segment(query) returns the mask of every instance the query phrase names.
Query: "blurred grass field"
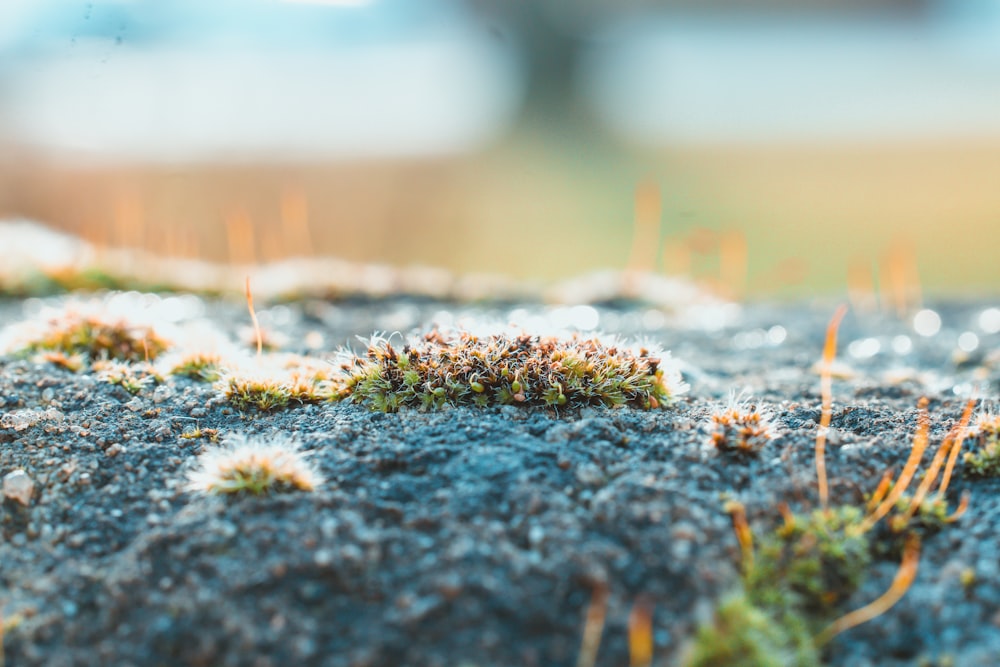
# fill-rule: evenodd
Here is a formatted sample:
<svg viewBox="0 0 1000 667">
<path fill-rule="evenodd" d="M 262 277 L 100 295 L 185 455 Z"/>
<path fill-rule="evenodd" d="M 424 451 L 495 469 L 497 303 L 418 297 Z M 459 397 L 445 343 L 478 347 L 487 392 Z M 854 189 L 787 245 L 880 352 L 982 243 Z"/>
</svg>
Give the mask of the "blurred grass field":
<svg viewBox="0 0 1000 667">
<path fill-rule="evenodd" d="M 995 293 L 1000 282 L 1000 105 L 1000 9 L 968 0 L 887 0 L 869 3 L 838 1 L 822 7 L 756 0 L 740 10 L 726 2 L 706 2 L 696 11 L 682 2 L 659 0 L 647 8 L 598 0 L 591 3 L 352 0 L 139 4 L 114 0 L 17 0 L 1 7 L 0 54 L 0 218 L 27 218 L 80 236 L 102 247 L 142 248 L 155 254 L 245 264 L 305 255 L 551 282 L 604 268 L 654 270 L 692 278 L 731 296 L 783 296 L 895 289 L 954 294 Z"/>
<path fill-rule="evenodd" d="M 505 142 L 478 155 L 428 160 L 298 164 L 80 165 L 52 162 L 26 152 L 6 157 L 0 182 L 0 216 L 30 217 L 103 245 L 145 248 L 166 255 L 229 261 L 267 261 L 301 255 L 324 255 L 365 262 L 442 267 L 460 273 L 498 273 L 518 278 L 554 280 L 601 268 L 626 268 L 633 242 L 636 187 L 643 183 L 658 186 L 662 202 L 660 240 L 644 243 L 642 261 L 670 274 L 689 275 L 710 285 L 720 281 L 720 240 L 745 237 L 747 255 L 746 293 L 752 296 L 809 294 L 844 290 L 851 270 L 858 280 L 876 280 L 895 254 L 916 262 L 925 291 L 953 293 L 994 293 L 1000 282 L 1000 263 L 995 261 L 1000 225 L 1000 140 L 895 145 L 718 147 L 634 153 L 603 143 L 526 127 Z"/>
</svg>

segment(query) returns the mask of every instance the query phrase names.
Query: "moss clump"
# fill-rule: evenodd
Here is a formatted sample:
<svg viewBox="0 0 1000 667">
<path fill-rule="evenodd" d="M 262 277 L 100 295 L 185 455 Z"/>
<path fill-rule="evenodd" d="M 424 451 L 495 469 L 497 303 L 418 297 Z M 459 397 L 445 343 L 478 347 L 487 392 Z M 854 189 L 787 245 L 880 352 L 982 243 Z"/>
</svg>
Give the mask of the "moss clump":
<svg viewBox="0 0 1000 667">
<path fill-rule="evenodd" d="M 755 550 L 750 547 L 749 529 L 740 510 L 745 535 L 743 591 L 725 598 L 717 609 L 713 622 L 699 630 L 694 649 L 685 665 L 689 667 L 744 665 L 751 667 L 787 666 L 812 667 L 820 664 L 819 649 L 815 637 L 829 622 L 831 613 L 858 589 L 871 561 L 869 540 L 861 529 L 864 514 L 860 508 L 845 506 L 795 516 L 786 510 L 784 524 L 765 536 Z"/>
<path fill-rule="evenodd" d="M 986 478 L 991 477 L 1000 477 L 1000 442 L 994 441 L 974 452 L 966 453 L 964 459 L 967 472 L 970 476 Z"/>
<path fill-rule="evenodd" d="M 50 351 L 41 353 L 35 357 L 35 361 L 47 362 L 71 372 L 76 373 L 83 369 L 87 359 L 81 354 L 77 354 L 69 355 L 61 351 Z"/>
<path fill-rule="evenodd" d="M 744 594 L 738 593 L 723 599 L 715 611 L 712 622 L 699 628 L 694 644 L 685 661 L 686 667 L 730 667 L 737 665 L 744 667 L 814 667 L 820 664 L 818 653 L 812 642 L 812 636 L 802 619 L 790 615 L 777 619 L 749 601 Z"/>
<path fill-rule="evenodd" d="M 740 400 L 734 396 L 726 407 L 715 412 L 710 416 L 708 422 L 711 444 L 721 451 L 728 451 L 745 454 L 752 454 L 759 451 L 775 438 L 775 430 L 772 422 L 773 418 L 770 412 Z"/>
<path fill-rule="evenodd" d="M 197 427 L 189 431 L 182 433 L 179 437 L 184 440 L 194 440 L 204 438 L 209 440 L 209 442 L 218 443 L 220 435 L 218 429 Z"/>
<path fill-rule="evenodd" d="M 762 540 L 753 563 L 746 576 L 746 586 L 749 599 L 754 603 L 768 609 L 795 609 L 812 616 L 824 616 L 853 593 L 861 583 L 871 560 L 869 538 L 859 529 L 864 516 L 861 509 L 850 505 L 825 510 L 819 509 L 807 515 L 787 515 L 785 523 Z"/>
<path fill-rule="evenodd" d="M 268 378 L 261 378 L 230 376 L 224 380 L 223 390 L 229 403 L 238 410 L 245 411 L 252 408 L 264 412 L 276 410 L 287 407 L 291 401 L 291 392 L 284 383 Z"/>
<path fill-rule="evenodd" d="M 154 359 L 169 348 L 169 343 L 157 334 L 151 326 L 134 323 L 122 318 L 116 319 L 93 313 L 89 314 L 69 309 L 52 317 L 27 340 L 22 349 L 29 352 L 60 352 L 66 355 L 82 355 L 90 360 L 107 359 L 129 362 L 135 362 Z"/>
<path fill-rule="evenodd" d="M 977 447 L 974 451 L 966 453 L 964 457 L 965 469 L 970 476 L 983 478 L 1000 477 L 1000 416 L 992 413 L 986 413 L 978 419 L 973 431 L 976 437 Z"/>
<path fill-rule="evenodd" d="M 263 495 L 299 491 L 312 491 L 324 481 L 301 452 L 294 441 L 278 436 L 266 440 L 249 438 L 238 435 L 230 435 L 223 445 L 212 448 L 199 457 L 197 467 L 188 474 L 188 489 L 214 495 Z"/>
<path fill-rule="evenodd" d="M 152 384 L 162 384 L 163 378 L 147 364 L 131 364 L 119 361 L 102 360 L 94 363 L 92 368 L 96 373 L 99 380 L 109 384 L 122 387 L 129 393 L 134 395 L 138 394 L 145 388 Z"/>
<path fill-rule="evenodd" d="M 887 519 L 886 525 L 889 531 L 897 536 L 904 536 L 911 532 L 917 532 L 923 536 L 937 532 L 953 521 L 951 511 L 946 500 L 935 495 L 924 497 L 915 509 L 911 509 L 913 498 L 908 494 L 903 494 L 896 503 L 894 511 Z M 901 545 L 900 540 L 894 540 Z"/>
<path fill-rule="evenodd" d="M 221 379 L 222 363 L 220 355 L 208 353 L 193 353 L 184 356 L 171 366 L 169 372 L 172 375 L 184 377 L 200 382 L 213 383 Z"/>
<path fill-rule="evenodd" d="M 266 355 L 244 366 L 225 371 L 217 385 L 231 405 L 241 411 L 252 409 L 264 412 L 269 412 L 297 405 L 321 403 L 337 399 L 340 395 L 339 383 L 335 382 L 331 374 L 332 367 L 325 362 L 297 355 Z"/>
<path fill-rule="evenodd" d="M 564 339 L 500 334 L 480 337 L 464 331 L 452 336 L 434 330 L 422 338 L 405 345 L 398 351 L 385 339 L 372 340 L 365 357 L 354 357 L 342 366 L 346 376 L 342 397 L 379 411 L 394 412 L 404 406 L 428 410 L 454 405 L 512 405 L 566 407 L 601 404 L 612 407 L 628 405 L 647 409 L 667 405 L 687 389 L 677 372 L 662 367 L 660 357 L 643 348 L 633 350 L 623 346 L 580 337 Z"/>
</svg>

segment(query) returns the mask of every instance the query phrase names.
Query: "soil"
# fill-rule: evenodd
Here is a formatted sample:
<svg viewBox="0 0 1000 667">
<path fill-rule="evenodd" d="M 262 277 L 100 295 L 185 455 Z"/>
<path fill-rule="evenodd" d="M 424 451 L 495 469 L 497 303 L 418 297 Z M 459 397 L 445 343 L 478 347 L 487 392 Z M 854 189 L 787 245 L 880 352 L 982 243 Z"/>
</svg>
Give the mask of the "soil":
<svg viewBox="0 0 1000 667">
<path fill-rule="evenodd" d="M 724 503 L 741 501 L 757 535 L 781 523 L 780 502 L 798 511 L 818 506 L 813 446 L 820 418 L 819 379 L 813 369 L 834 304 L 752 304 L 711 314 L 669 313 L 628 303 L 608 303 L 584 311 L 586 327 L 657 342 L 671 351 L 692 391 L 672 406 L 655 410 L 588 408 L 569 411 L 509 407 L 381 414 L 350 404 L 312 405 L 266 414 L 233 411 L 212 386 L 177 377 L 134 395 L 82 373 L 9 355 L 0 362 L 0 477 L 22 468 L 35 484 L 27 505 L 9 496 L 0 507 L 0 602 L 7 629 L 2 641 L 6 666 L 118 665 L 549 666 L 577 665 L 586 611 L 596 591 L 607 590 L 607 614 L 596 665 L 629 665 L 628 618 L 636 602 L 653 608 L 654 665 L 676 665 L 721 596 L 740 587 L 740 550 Z M 920 396 L 930 398 L 932 454 L 972 394 L 994 397 L 1000 388 L 999 335 L 979 320 L 986 301 L 932 303 L 944 326 L 933 336 L 915 334 L 909 319 L 851 313 L 840 330 L 840 360 L 847 365 L 835 383 L 827 459 L 833 502 L 862 503 L 889 467 L 899 470 L 910 451 Z M 925 537 L 917 579 L 901 603 L 874 620 L 838 636 L 823 653 L 827 665 L 996 665 L 1000 647 L 1000 480 L 971 479 L 960 465 L 947 493 L 951 508 L 968 491 L 970 508 L 958 522 Z M 520 304 L 462 305 L 428 300 L 303 300 L 260 309 L 263 326 L 287 337 L 286 349 L 331 358 L 334 348 L 373 331 L 422 331 L 436 323 L 490 320 L 554 321 L 582 312 Z M 208 440 L 180 438 L 196 427 L 227 433 L 295 435 L 327 481 L 314 492 L 231 499 L 188 491 L 185 479 Z M 710 446 L 706 421 L 734 389 L 773 411 L 780 435 L 755 456 L 723 455 Z M 248 322 L 245 305 L 181 297 L 177 325 L 208 322 L 236 341 Z M 877 559 L 842 611 L 859 608 L 884 593 L 899 566 L 898 555 Z M 0 325 L 21 321 L 38 307 L 38 301 L 0 300 Z M 36 424 L 16 429 L 11 415 L 43 410 Z M 977 333 L 978 347 L 963 353 L 957 339 L 963 332 Z M 166 306 L 168 298 L 148 297 L 153 306 Z"/>
</svg>

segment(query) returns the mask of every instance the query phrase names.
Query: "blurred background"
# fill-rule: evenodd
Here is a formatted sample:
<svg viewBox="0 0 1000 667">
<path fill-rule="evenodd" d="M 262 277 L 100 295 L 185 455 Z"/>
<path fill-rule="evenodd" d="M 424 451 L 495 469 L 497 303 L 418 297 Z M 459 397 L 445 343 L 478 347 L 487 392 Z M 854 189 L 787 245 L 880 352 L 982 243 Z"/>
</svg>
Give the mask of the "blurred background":
<svg viewBox="0 0 1000 667">
<path fill-rule="evenodd" d="M 997 293 L 1000 268 L 1000 3 L 990 0 L 219 0 L 4 0 L 0 5 L 0 218 L 29 218 L 107 246 L 146 249 L 159 254 L 231 262 L 262 262 L 305 255 L 554 281 L 602 268 L 649 270 L 691 278 L 739 296 L 806 294 L 920 279 L 926 292 Z"/>
</svg>

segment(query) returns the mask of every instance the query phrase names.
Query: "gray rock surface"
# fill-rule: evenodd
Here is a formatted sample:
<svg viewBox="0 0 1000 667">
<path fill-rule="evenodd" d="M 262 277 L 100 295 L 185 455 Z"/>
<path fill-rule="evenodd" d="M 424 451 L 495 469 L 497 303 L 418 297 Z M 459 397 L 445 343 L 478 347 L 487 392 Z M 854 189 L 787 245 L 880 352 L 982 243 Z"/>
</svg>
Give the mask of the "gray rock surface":
<svg viewBox="0 0 1000 667">
<path fill-rule="evenodd" d="M 800 510 L 817 506 L 813 444 L 820 415 L 819 379 L 810 368 L 817 361 L 832 305 L 746 306 L 733 327 L 692 329 L 683 318 L 616 303 L 596 308 L 604 331 L 652 339 L 671 351 L 693 389 L 673 407 L 648 412 L 594 408 L 560 412 L 512 407 L 380 414 L 349 404 L 309 406 L 267 414 L 236 412 L 210 386 L 175 377 L 136 396 L 86 375 L 8 355 L 0 363 L 0 477 L 22 469 L 35 485 L 29 503 L 8 496 L 0 508 L 0 602 L 8 628 L 3 639 L 7 665 L 334 665 L 574 665 L 579 649 L 585 611 L 595 588 L 608 590 L 607 618 L 598 665 L 628 665 L 628 612 L 640 595 L 654 605 L 655 665 L 674 665 L 719 596 L 739 585 L 739 548 L 723 505 L 728 497 L 742 502 L 757 533 L 779 524 L 778 503 Z M 860 503 L 888 467 L 900 468 L 910 449 L 919 396 L 931 398 L 932 446 L 955 424 L 969 392 L 997 396 L 999 334 L 976 327 L 986 302 L 936 305 L 945 327 L 929 338 L 893 318 L 849 316 L 841 332 L 840 358 L 853 369 L 849 379 L 836 380 L 828 461 L 832 499 Z M 895 609 L 837 638 L 824 654 L 830 665 L 996 664 L 1000 650 L 1000 480 L 966 480 L 960 467 L 948 493 L 954 507 L 963 491 L 972 494 L 968 512 L 958 523 L 925 539 L 918 580 Z M 229 500 L 188 491 L 184 477 L 208 441 L 179 437 L 197 427 L 229 432 L 294 435 L 327 481 L 317 492 Z M 288 336 L 291 349 L 331 358 L 334 347 L 376 330 L 426 329 L 435 322 L 553 314 L 543 306 L 457 306 L 445 302 L 387 301 L 337 303 L 306 301 L 261 309 L 263 325 Z M 755 457 L 723 456 L 709 447 L 705 420 L 733 391 L 745 390 L 774 412 L 779 436 Z M 235 340 L 248 321 L 242 304 L 212 303 L 197 313 Z M 844 611 L 876 599 L 892 579 L 899 562 L 879 559 Z M 0 325 L 25 317 L 21 302 L 0 300 Z M 970 352 L 957 349 L 958 335 L 976 331 L 980 345 Z M 975 583 L 960 584 L 970 569 Z"/>
</svg>

